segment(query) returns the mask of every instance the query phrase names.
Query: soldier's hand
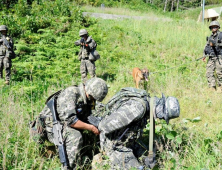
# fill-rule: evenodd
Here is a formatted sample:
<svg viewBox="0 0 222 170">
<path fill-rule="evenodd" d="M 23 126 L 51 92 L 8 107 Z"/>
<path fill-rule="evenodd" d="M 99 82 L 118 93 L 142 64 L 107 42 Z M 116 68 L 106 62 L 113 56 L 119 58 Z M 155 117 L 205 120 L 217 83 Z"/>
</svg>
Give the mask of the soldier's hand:
<svg viewBox="0 0 222 170">
<path fill-rule="evenodd" d="M 206 62 L 206 59 L 205 61 L 206 57 L 205 57 L 201 60 L 204 62 Z"/>
<path fill-rule="evenodd" d="M 86 44 L 83 43 L 79 43 L 83 46 Z"/>
<path fill-rule="evenodd" d="M 95 135 L 99 135 L 101 133 L 99 131 L 95 126 L 91 125 L 92 127 L 91 126 L 91 130 Z"/>
</svg>

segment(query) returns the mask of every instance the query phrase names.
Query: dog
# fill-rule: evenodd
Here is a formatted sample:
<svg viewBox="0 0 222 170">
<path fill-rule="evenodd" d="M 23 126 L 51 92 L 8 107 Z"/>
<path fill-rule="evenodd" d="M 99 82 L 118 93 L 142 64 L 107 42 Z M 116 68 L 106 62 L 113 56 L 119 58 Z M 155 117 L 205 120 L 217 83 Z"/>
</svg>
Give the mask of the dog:
<svg viewBox="0 0 222 170">
<path fill-rule="evenodd" d="M 132 75 L 137 89 L 138 87 L 139 89 L 139 82 L 142 80 L 148 81 L 149 72 L 148 69 L 145 68 L 143 69 L 142 70 L 137 67 L 136 66 L 133 70 Z"/>
</svg>

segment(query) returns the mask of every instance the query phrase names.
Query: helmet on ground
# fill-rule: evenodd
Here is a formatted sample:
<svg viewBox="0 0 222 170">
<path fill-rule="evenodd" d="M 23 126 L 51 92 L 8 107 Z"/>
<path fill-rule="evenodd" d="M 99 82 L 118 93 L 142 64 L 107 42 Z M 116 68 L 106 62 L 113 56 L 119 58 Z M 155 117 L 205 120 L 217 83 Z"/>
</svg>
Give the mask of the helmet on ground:
<svg viewBox="0 0 222 170">
<path fill-rule="evenodd" d="M 98 101 L 102 101 L 104 99 L 108 92 L 108 88 L 106 83 L 103 79 L 99 78 L 95 78 L 97 77 L 93 78 L 92 78 L 87 81 L 85 85 L 85 89 L 87 94 L 91 95 L 94 99 Z"/>
<path fill-rule="evenodd" d="M 162 94 L 162 98 L 158 99 L 157 97 L 156 102 L 156 106 L 155 110 L 156 116 L 157 118 L 164 119 L 167 123 L 168 124 L 170 119 L 176 118 L 179 117 L 180 113 L 180 108 L 178 100 L 174 97 L 169 97 L 165 98 L 164 94 Z"/>
<path fill-rule="evenodd" d="M 218 21 L 212 21 L 209 26 L 209 30 L 211 27 L 212 26 L 218 26 L 220 29 L 220 25 Z"/>
<path fill-rule="evenodd" d="M 7 31 L 8 29 L 6 25 L 1 25 L 0 27 L 0 31 Z"/>
<path fill-rule="evenodd" d="M 79 31 L 79 35 L 80 37 L 84 35 L 87 35 L 88 33 L 86 29 L 82 29 Z"/>
</svg>

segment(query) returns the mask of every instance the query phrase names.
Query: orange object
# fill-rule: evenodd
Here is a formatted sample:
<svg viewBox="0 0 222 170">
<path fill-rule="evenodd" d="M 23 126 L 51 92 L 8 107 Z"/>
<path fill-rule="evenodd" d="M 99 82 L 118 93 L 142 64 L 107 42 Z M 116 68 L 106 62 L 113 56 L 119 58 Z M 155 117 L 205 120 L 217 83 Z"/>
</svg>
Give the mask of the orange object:
<svg viewBox="0 0 222 170">
<path fill-rule="evenodd" d="M 142 80 L 148 81 L 149 71 L 145 68 L 142 70 L 136 67 L 133 69 L 132 75 L 137 89 L 138 87 L 139 89 L 139 82 Z"/>
</svg>

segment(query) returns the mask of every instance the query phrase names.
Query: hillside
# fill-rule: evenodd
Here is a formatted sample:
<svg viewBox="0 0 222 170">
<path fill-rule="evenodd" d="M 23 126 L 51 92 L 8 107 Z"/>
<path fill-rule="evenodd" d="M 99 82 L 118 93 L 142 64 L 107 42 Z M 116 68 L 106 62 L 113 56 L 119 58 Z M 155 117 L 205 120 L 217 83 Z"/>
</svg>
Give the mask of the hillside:
<svg viewBox="0 0 222 170">
<path fill-rule="evenodd" d="M 74 2 L 66 0 L 44 1 L 39 5 L 35 0 L 30 8 L 23 0 L 11 10 L 4 10 L 0 12 L 3 17 L 0 23 L 8 25 L 11 34 L 15 40 L 17 58 L 13 60 L 12 81 L 10 86 L 5 86 L 3 80 L 0 81 L 1 91 L 0 123 L 0 167 L 5 170 L 12 169 L 59 169 L 61 165 L 57 156 L 50 160 L 44 156 L 45 149 L 40 147 L 29 138 L 28 122 L 34 119 L 43 108 L 47 97 L 58 90 L 75 84 L 79 84 L 81 80 L 79 70 L 80 63 L 77 58 L 79 48 L 73 45 L 78 38 L 79 29 L 86 28 L 98 44 L 97 48 L 102 58 L 96 62 L 96 75 L 106 80 L 109 86 L 109 92 L 103 103 L 105 103 L 121 88 L 129 86 L 134 87 L 134 82 L 130 73 L 134 67 L 147 68 L 150 72 L 148 91 L 151 95 L 160 97 L 162 92 L 167 96 L 174 96 L 179 99 L 181 110 L 180 118 L 170 121 L 169 126 L 163 121 L 157 120 L 157 126 L 156 130 L 158 145 L 158 169 L 220 169 L 222 160 L 221 152 L 222 148 L 222 135 L 221 94 L 209 91 L 205 74 L 206 63 L 194 60 L 201 57 L 206 42 L 206 38 L 210 33 L 207 24 L 197 23 L 192 10 L 185 13 L 176 13 L 172 18 L 172 13 L 164 14 L 150 7 L 148 12 L 122 8 L 109 9 L 111 13 L 138 16 L 151 16 L 161 18 L 171 18 L 172 21 L 122 19 L 112 20 L 107 20 L 88 18 L 82 18 L 81 11 L 97 12 L 101 9 L 86 6 L 82 7 L 78 6 Z M 145 138 L 148 133 L 148 126 L 145 132 Z"/>
</svg>

